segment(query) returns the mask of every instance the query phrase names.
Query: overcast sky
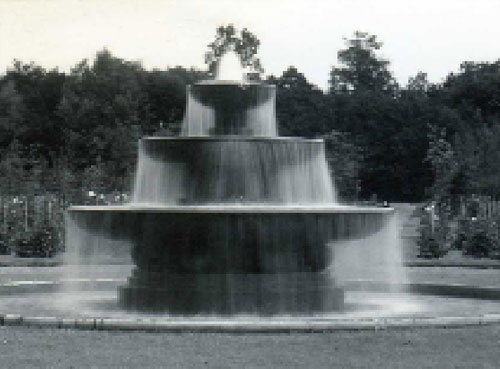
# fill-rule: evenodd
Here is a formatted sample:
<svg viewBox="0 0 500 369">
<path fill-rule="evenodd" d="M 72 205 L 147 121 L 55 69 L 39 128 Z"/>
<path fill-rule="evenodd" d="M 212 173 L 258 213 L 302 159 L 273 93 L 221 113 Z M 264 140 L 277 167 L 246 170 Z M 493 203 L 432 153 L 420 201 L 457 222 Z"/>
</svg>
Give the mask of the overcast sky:
<svg viewBox="0 0 500 369">
<path fill-rule="evenodd" d="M 92 59 L 97 51 L 106 47 L 116 56 L 130 60 L 141 61 L 145 68 L 165 68 L 178 65 L 189 67 L 205 68 L 203 56 L 208 43 L 213 40 L 217 26 L 232 23 L 238 28 L 246 27 L 261 40 L 259 55 L 267 74 L 279 75 L 292 64 L 311 82 L 322 88 L 326 88 L 330 68 L 337 63 L 337 51 L 343 47 L 343 37 L 350 37 L 356 29 L 377 35 L 384 44 L 380 55 L 390 60 L 393 73 L 400 83 L 404 84 L 419 71 L 427 72 L 431 81 L 438 82 L 451 71 L 457 71 L 462 61 L 494 61 L 500 59 L 500 0 L 236 0 L 0 0 L 0 73 L 4 73 L 15 58 L 27 62 L 32 61 L 47 68 L 59 67 L 64 72 L 84 58 Z"/>
</svg>

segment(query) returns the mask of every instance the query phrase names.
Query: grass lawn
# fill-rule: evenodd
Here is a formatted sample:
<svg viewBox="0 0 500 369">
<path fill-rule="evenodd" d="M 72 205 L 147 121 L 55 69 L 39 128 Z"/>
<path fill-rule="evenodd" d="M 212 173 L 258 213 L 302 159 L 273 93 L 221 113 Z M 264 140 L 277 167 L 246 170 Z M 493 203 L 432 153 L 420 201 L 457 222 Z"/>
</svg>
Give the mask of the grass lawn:
<svg viewBox="0 0 500 369">
<path fill-rule="evenodd" d="M 77 368 L 84 367 L 107 368 L 125 367 L 140 368 L 354 368 L 498 368 L 500 361 L 500 326 L 486 326 L 449 329 L 431 328 L 378 331 L 340 332 L 317 334 L 243 334 L 191 333 L 168 334 L 160 333 L 89 331 L 27 328 L 23 327 L 0 327 L 0 359 L 2 368 Z"/>
</svg>

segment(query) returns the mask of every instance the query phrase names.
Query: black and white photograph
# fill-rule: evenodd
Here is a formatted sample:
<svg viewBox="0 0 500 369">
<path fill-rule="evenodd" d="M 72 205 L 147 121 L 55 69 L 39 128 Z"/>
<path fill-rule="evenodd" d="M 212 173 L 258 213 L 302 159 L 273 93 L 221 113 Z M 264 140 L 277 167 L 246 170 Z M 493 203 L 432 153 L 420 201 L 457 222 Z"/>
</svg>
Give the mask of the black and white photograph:
<svg viewBox="0 0 500 369">
<path fill-rule="evenodd" d="M 494 368 L 500 367 L 500 0 L 479 0 L 0 0 L 0 368 Z"/>
</svg>

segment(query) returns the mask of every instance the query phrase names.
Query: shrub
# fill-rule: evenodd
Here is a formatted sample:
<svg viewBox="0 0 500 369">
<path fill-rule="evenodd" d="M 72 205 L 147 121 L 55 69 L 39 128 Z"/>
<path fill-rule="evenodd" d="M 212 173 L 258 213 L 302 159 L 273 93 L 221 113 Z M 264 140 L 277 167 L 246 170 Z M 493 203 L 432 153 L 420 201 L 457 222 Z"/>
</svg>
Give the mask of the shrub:
<svg viewBox="0 0 500 369">
<path fill-rule="evenodd" d="M 11 252 L 8 242 L 5 235 L 0 233 L 0 255 L 9 255 Z"/>
<path fill-rule="evenodd" d="M 421 236 L 418 241 L 419 252 L 418 257 L 423 258 L 437 258 L 443 255 L 443 253 L 440 248 L 437 240 L 434 237 L 430 236 L 425 238 Z"/>
<path fill-rule="evenodd" d="M 422 208 L 420 236 L 419 244 L 421 257 L 438 257 L 443 255 L 450 249 L 461 250 L 465 256 L 479 257 L 500 258 L 500 202 L 486 196 L 477 196 L 473 195 L 468 197 L 442 198 L 438 201 L 433 202 Z"/>
<path fill-rule="evenodd" d="M 463 250 L 464 254 L 476 257 L 488 257 L 490 253 L 494 249 L 495 243 L 488 234 L 484 231 L 479 231 L 474 233 L 468 237 L 467 241 Z"/>
<path fill-rule="evenodd" d="M 420 216 L 421 221 L 420 234 L 417 243 L 419 250 L 418 257 L 425 258 L 437 258 L 445 255 L 450 248 L 450 228 L 448 218 L 444 212 L 436 212 L 430 211 L 434 206 L 429 205 L 422 209 Z"/>
<path fill-rule="evenodd" d="M 430 228 L 425 227 L 420 230 L 420 235 L 417 243 L 419 250 L 418 257 L 423 258 L 437 258 L 442 256 L 446 254 L 446 250 L 442 246 L 442 244 L 430 230 Z"/>
<path fill-rule="evenodd" d="M 16 245 L 16 255 L 19 257 L 51 257 L 55 255 L 59 248 L 59 239 L 57 231 L 54 226 L 45 224 L 44 226 L 30 234 L 27 234 L 17 240 Z"/>
<path fill-rule="evenodd" d="M 484 218 L 480 219 L 472 218 L 461 222 L 461 232 L 465 235 L 462 239 L 462 249 L 464 254 L 476 257 L 489 257 L 498 247 L 498 228 L 496 220 L 493 218 Z"/>
</svg>

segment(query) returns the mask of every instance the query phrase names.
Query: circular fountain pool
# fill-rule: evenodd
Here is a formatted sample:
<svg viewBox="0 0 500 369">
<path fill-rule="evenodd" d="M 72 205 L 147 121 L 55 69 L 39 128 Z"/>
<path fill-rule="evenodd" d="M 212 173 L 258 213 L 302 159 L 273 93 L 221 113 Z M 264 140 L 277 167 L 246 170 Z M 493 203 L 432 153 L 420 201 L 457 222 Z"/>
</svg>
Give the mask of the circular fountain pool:
<svg viewBox="0 0 500 369">
<path fill-rule="evenodd" d="M 475 325 L 500 322 L 500 300 L 462 297 L 453 297 L 397 292 L 370 291 L 345 286 L 345 302 L 343 311 L 308 314 L 284 314 L 269 316 L 242 314 L 228 316 L 214 315 L 170 315 L 163 313 L 142 313 L 125 311 L 119 306 L 116 288 L 126 282 L 124 277 L 131 267 L 103 265 L 93 268 L 91 275 L 88 270 L 82 271 L 77 278 L 65 279 L 69 267 L 27 269 L 18 274 L 14 280 L 0 285 L 0 322 L 5 325 L 49 326 L 67 328 L 182 331 L 230 331 L 243 332 L 266 331 L 319 331 L 345 329 L 380 329 L 392 327 L 438 325 L 442 326 Z"/>
</svg>

